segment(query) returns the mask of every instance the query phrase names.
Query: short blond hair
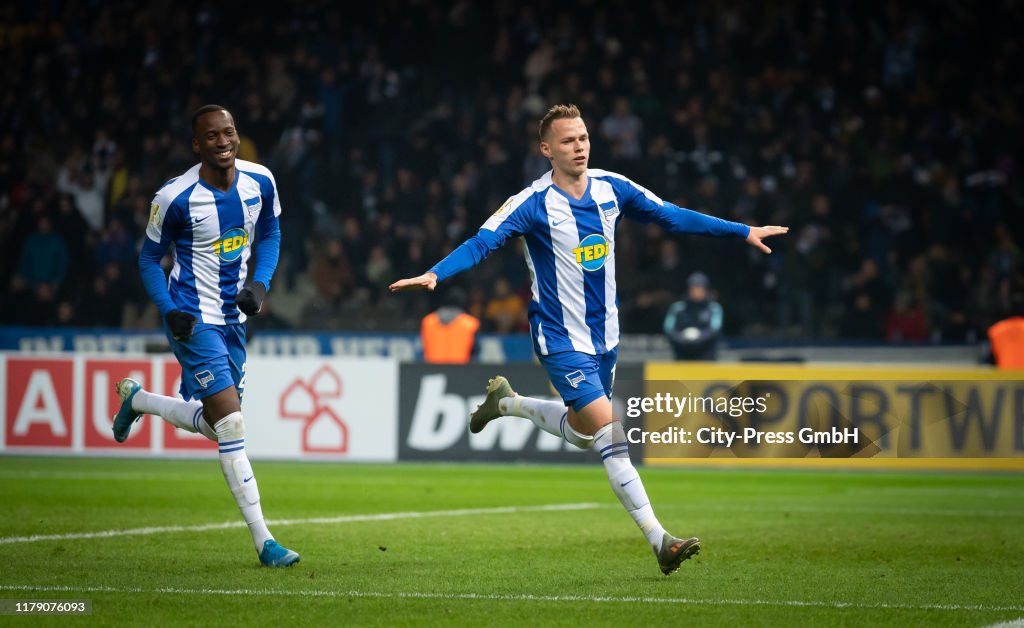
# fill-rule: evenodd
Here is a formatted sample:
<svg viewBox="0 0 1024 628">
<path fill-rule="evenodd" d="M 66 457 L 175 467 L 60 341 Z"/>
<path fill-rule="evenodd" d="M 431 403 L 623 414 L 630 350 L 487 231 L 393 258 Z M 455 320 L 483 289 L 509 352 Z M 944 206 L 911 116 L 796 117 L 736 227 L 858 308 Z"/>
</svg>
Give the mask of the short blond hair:
<svg viewBox="0 0 1024 628">
<path fill-rule="evenodd" d="M 539 126 L 539 140 L 543 141 L 553 122 L 559 119 L 571 119 L 580 118 L 581 114 L 577 106 L 573 104 L 558 104 L 551 107 L 540 121 Z"/>
</svg>

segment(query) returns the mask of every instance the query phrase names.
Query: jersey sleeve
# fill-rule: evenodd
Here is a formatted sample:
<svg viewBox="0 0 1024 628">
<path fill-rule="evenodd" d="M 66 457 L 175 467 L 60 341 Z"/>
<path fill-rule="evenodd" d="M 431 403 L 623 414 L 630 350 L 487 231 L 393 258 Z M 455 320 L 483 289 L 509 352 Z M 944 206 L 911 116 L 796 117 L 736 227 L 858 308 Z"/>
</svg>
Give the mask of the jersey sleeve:
<svg viewBox="0 0 1024 628">
<path fill-rule="evenodd" d="M 267 180 L 261 183 L 261 192 L 264 208 L 272 208 L 272 212 L 261 210 L 256 225 L 257 240 L 256 253 L 256 260 L 253 272 L 253 281 L 260 282 L 269 291 L 270 283 L 279 260 L 280 252 L 281 235 L 279 217 L 282 211 L 275 179 L 271 173 L 267 170 Z"/>
<path fill-rule="evenodd" d="M 164 241 L 169 244 L 177 234 L 182 224 L 180 208 L 176 208 L 173 198 L 158 192 L 152 201 L 149 220 L 146 230 L 146 238 L 157 243 Z"/>
<path fill-rule="evenodd" d="M 624 214 L 637 222 L 658 224 L 670 232 L 718 236 L 735 236 L 746 238 L 749 233 L 749 226 L 743 224 L 714 217 L 666 202 L 648 190 L 624 177 L 611 177 L 609 181 L 621 202 Z"/>
<path fill-rule="evenodd" d="M 163 316 L 176 308 L 167 289 L 167 281 L 160 263 L 182 226 L 182 211 L 172 199 L 158 193 L 151 204 L 150 217 L 138 262 L 141 277 L 147 292 Z"/>
<path fill-rule="evenodd" d="M 442 260 L 428 271 L 434 273 L 439 281 L 449 278 L 480 263 L 493 251 L 499 248 L 510 238 L 521 236 L 529 230 L 534 211 L 533 192 L 528 189 L 515 196 L 511 197 L 483 224 L 477 234 L 469 238 Z"/>
<path fill-rule="evenodd" d="M 273 209 L 272 216 L 276 218 L 281 215 L 282 209 L 275 178 L 268 168 L 266 172 L 268 183 L 261 183 L 261 193 L 264 198 L 264 202 L 269 204 Z M 261 212 L 261 219 L 263 215 Z"/>
</svg>

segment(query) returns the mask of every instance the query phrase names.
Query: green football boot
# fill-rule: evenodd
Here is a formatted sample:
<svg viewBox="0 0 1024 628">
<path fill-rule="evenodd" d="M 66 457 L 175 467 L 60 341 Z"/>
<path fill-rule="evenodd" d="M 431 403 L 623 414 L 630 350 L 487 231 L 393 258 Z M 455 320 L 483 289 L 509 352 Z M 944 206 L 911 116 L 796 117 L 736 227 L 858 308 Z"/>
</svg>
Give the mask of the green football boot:
<svg viewBox="0 0 1024 628">
<path fill-rule="evenodd" d="M 470 433 L 479 433 L 492 420 L 504 415 L 499 408 L 499 400 L 517 396 L 504 376 L 499 375 L 489 381 L 486 389 L 487 395 L 485 399 L 471 415 L 469 425 Z"/>
</svg>

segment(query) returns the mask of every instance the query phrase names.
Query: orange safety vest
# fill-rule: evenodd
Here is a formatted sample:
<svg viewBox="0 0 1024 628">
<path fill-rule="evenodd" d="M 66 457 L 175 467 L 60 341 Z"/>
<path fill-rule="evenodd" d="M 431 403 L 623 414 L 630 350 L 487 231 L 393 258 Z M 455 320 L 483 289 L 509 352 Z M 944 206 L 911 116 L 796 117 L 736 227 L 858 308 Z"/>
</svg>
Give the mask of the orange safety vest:
<svg viewBox="0 0 1024 628">
<path fill-rule="evenodd" d="M 469 314 L 461 313 L 447 325 L 442 322 L 436 313 L 432 313 L 423 318 L 421 329 L 421 334 L 423 345 L 424 358 L 427 363 L 452 364 L 464 364 L 470 361 L 475 335 L 480 326 L 479 320 Z"/>
<path fill-rule="evenodd" d="M 991 326 L 988 331 L 993 354 L 998 368 L 1013 369 L 1024 369 L 1024 317 L 1013 317 L 1001 321 Z"/>
</svg>

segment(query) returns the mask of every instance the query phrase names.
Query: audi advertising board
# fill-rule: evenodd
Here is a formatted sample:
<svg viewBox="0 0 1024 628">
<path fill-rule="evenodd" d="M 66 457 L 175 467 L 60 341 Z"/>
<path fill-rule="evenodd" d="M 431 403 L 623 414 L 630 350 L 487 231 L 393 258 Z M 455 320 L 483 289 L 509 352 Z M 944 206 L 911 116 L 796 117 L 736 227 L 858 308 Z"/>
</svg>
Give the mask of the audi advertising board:
<svg viewBox="0 0 1024 628">
<path fill-rule="evenodd" d="M 171 356 L 118 359 L 65 355 L 37 356 L 0 355 L 0 373 L 2 380 L 0 410 L 0 451 L 12 452 L 142 456 L 159 454 L 216 456 L 216 446 L 202 436 L 177 429 L 158 418 L 145 417 L 135 425 L 126 443 L 115 443 L 110 429 L 111 419 L 120 402 L 113 385 L 123 377 L 132 376 L 147 389 L 165 395 L 176 395 L 180 384 L 180 368 Z M 395 461 L 397 452 L 397 363 L 387 359 L 315 358 L 254 358 L 248 360 L 244 385 L 243 413 L 246 424 L 248 453 L 257 458 Z"/>
</svg>

